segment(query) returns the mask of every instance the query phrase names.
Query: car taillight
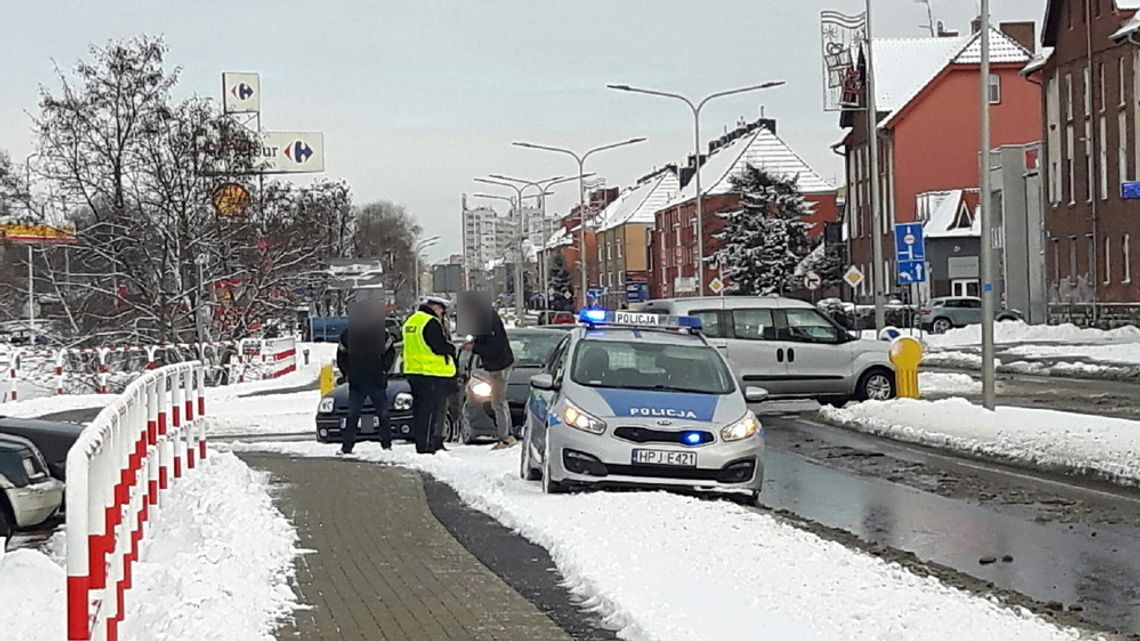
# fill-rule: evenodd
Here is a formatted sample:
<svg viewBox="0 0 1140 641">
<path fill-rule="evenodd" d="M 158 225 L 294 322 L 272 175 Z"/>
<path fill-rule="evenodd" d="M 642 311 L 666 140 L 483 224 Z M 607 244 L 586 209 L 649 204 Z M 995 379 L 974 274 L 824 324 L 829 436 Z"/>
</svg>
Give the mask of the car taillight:
<svg viewBox="0 0 1140 641">
<path fill-rule="evenodd" d="M 922 309 L 921 311 L 921 315 L 923 316 L 927 316 L 932 315 L 933 311 L 932 309 Z"/>
</svg>

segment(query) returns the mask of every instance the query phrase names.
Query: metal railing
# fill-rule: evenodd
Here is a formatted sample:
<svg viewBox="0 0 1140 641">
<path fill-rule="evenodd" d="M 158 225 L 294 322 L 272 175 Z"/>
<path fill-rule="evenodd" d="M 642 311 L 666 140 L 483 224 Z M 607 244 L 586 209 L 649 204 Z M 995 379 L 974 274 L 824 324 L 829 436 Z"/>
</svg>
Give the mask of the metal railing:
<svg viewBox="0 0 1140 641">
<path fill-rule="evenodd" d="M 133 564 L 139 560 L 146 524 L 161 506 L 166 491 L 207 456 L 203 416 L 205 412 L 205 369 L 199 361 L 171 365 L 146 372 L 135 380 L 84 429 L 68 454 L 66 466 L 66 547 L 68 640 L 116 641 L 123 618 L 125 594 L 131 589 Z"/>
</svg>

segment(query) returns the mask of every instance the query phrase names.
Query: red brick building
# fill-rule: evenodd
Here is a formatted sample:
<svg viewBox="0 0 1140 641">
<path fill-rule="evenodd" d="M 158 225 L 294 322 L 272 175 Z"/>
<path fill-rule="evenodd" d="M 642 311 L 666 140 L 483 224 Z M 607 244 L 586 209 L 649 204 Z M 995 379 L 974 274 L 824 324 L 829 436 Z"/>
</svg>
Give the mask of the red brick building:
<svg viewBox="0 0 1140 641">
<path fill-rule="evenodd" d="M 1042 42 L 1048 48 L 1024 71 L 1046 88 L 1039 107 L 1045 122 L 1040 134 L 1044 143 L 1042 170 L 1045 174 L 1046 265 L 1052 315 L 1080 315 L 1072 320 L 1112 324 L 1114 317 L 1136 320 L 1140 303 L 1140 280 L 1132 277 L 1138 250 L 1132 246 L 1140 236 L 1140 201 L 1123 198 L 1123 186 L 1136 179 L 1140 160 L 1140 116 L 1136 90 L 1140 64 L 1140 17 L 1136 12 L 1140 4 L 1132 0 L 1052 0 L 1047 3 Z"/>
<path fill-rule="evenodd" d="M 582 211 L 580 205 L 575 205 L 568 214 L 561 219 L 561 226 L 547 242 L 544 248 L 539 252 L 540 260 L 545 260 L 555 252 L 561 253 L 567 269 L 571 275 L 574 288 L 576 309 L 584 306 L 584 294 L 581 290 L 580 260 L 581 240 L 580 241 Z M 585 215 L 590 224 L 586 226 L 585 234 L 587 277 L 591 288 L 597 287 L 600 281 L 599 265 L 588 258 L 597 254 L 597 235 L 595 231 L 595 218 L 620 196 L 620 189 L 616 187 L 598 189 L 588 194 Z"/>
<path fill-rule="evenodd" d="M 721 214 L 740 210 L 740 194 L 733 191 L 731 179 L 750 165 L 784 176 L 795 176 L 812 212 L 805 220 L 813 225 L 809 233 L 814 238 L 821 238 L 826 224 L 838 220 L 837 188 L 821 177 L 777 135 L 775 121 L 762 119 L 742 126 L 709 144 L 710 153 L 701 166 L 704 256 L 711 256 L 720 246 L 714 235 L 726 225 Z M 697 254 L 696 247 L 696 182 L 690 178 L 678 196 L 654 215 L 655 220 L 650 239 L 650 295 L 654 298 L 697 295 L 695 284 Z M 713 293 L 707 286 L 717 274 L 716 266 L 706 264 L 702 280 L 706 296 Z"/>
<path fill-rule="evenodd" d="M 979 148 L 980 24 L 975 21 L 974 32 L 964 37 L 953 33 L 938 37 L 873 40 L 877 106 L 879 113 L 879 181 L 883 212 L 881 233 L 884 243 L 888 283 L 894 283 L 892 224 L 916 221 L 917 197 L 926 192 L 975 188 L 979 185 Z M 1033 22 L 1005 23 L 992 31 L 990 88 L 992 147 L 1033 142 L 1040 138 L 1040 87 L 1019 74 L 1032 57 L 1036 30 Z M 850 130 L 841 144 L 846 158 L 847 191 L 846 222 L 849 260 L 867 275 L 857 297 L 866 298 L 872 294 L 872 224 L 869 151 L 865 112 L 849 111 L 842 113 L 841 124 Z"/>
</svg>

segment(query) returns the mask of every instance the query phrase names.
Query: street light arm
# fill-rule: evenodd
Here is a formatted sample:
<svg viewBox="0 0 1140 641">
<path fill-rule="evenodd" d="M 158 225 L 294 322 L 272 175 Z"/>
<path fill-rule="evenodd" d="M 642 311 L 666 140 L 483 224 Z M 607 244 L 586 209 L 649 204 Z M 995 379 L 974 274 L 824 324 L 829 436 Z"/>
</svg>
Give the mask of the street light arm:
<svg viewBox="0 0 1140 641">
<path fill-rule="evenodd" d="M 592 155 L 596 153 L 643 142 L 648 139 L 644 137 L 638 137 L 625 141 L 606 145 L 594 148 L 586 152 L 582 157 L 582 164 Z"/>
<path fill-rule="evenodd" d="M 526 142 L 513 142 L 512 145 L 518 147 L 543 150 L 567 154 L 573 157 L 580 165 L 583 159 L 575 152 L 569 149 L 543 145 Z"/>
<path fill-rule="evenodd" d="M 777 87 L 786 84 L 784 81 L 773 81 L 756 85 L 718 92 L 711 94 L 704 98 L 695 108 L 696 111 L 700 111 L 706 103 L 714 99 L 722 97 Z"/>
<path fill-rule="evenodd" d="M 698 109 L 688 97 L 680 94 L 649 89 L 633 87 L 622 84 L 606 84 L 607 88 L 626 92 L 637 93 L 652 95 L 680 100 L 685 103 L 694 111 Z"/>
</svg>

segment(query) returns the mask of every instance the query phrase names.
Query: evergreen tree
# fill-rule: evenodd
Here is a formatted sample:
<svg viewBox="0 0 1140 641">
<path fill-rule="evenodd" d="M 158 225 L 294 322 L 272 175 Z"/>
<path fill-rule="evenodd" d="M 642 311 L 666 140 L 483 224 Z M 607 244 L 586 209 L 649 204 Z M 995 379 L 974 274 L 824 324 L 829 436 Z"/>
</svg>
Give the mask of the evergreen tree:
<svg viewBox="0 0 1140 641">
<path fill-rule="evenodd" d="M 807 235 L 809 225 L 803 221 L 809 210 L 794 178 L 784 178 L 749 165 L 742 173 L 732 178 L 733 187 L 742 194 L 740 210 L 720 215 L 727 220 L 727 226 L 714 236 L 722 243 L 714 258 L 721 266 L 721 276 L 731 283 L 729 292 L 742 295 L 765 295 L 789 290 L 789 280 L 793 278 L 797 266 L 813 246 Z"/>
</svg>

